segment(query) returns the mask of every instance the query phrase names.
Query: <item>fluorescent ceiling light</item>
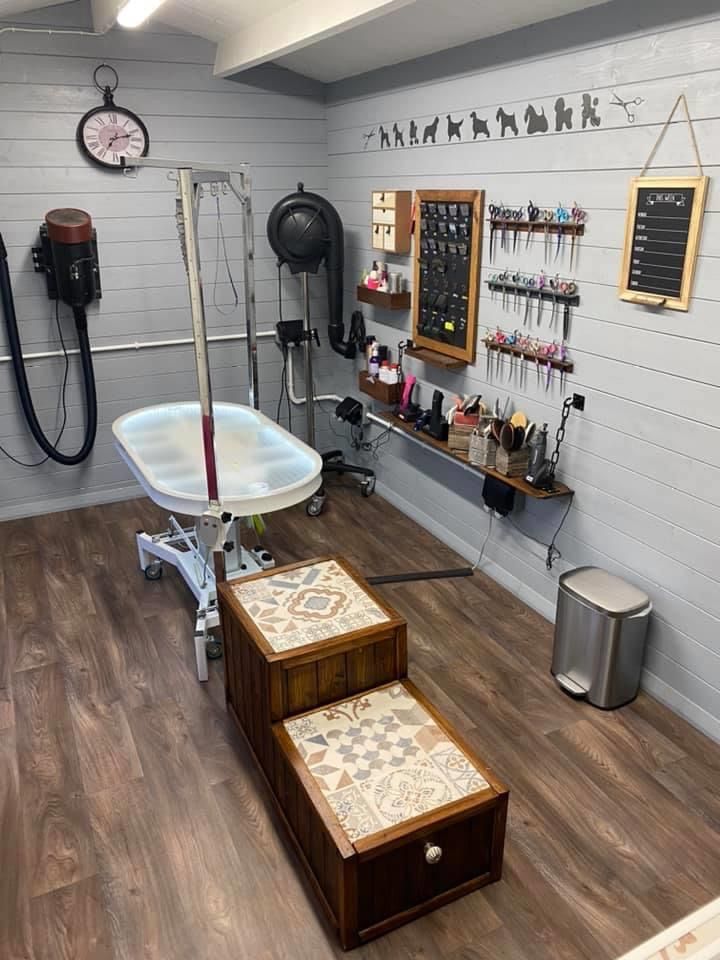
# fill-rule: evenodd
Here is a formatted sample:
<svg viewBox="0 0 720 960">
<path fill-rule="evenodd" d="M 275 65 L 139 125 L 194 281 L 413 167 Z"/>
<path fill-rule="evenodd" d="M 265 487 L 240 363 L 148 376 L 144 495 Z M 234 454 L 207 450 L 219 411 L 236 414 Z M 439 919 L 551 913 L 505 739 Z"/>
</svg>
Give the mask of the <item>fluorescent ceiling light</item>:
<svg viewBox="0 0 720 960">
<path fill-rule="evenodd" d="M 119 11 L 117 15 L 117 23 L 122 26 L 128 28 L 136 28 L 145 22 L 166 0 L 128 0 Z"/>
</svg>

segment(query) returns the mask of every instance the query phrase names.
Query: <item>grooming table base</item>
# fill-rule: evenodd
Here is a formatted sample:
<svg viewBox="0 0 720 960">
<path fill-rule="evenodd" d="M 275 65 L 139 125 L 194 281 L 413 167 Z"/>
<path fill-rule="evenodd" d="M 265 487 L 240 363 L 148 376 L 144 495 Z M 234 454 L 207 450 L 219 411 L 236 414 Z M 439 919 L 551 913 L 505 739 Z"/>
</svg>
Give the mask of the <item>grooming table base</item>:
<svg viewBox="0 0 720 960">
<path fill-rule="evenodd" d="M 176 568 L 197 600 L 197 611 L 194 639 L 198 677 L 200 681 L 208 681 L 207 652 L 210 632 L 220 625 L 213 554 L 201 550 L 194 527 L 183 528 L 171 515 L 168 530 L 164 533 L 152 535 L 142 531 L 137 533 L 136 538 L 140 568 L 149 580 L 157 579 L 162 575 L 162 563 L 168 563 Z M 261 547 L 249 551 L 239 545 L 239 521 L 234 521 L 231 531 L 233 549 L 225 554 L 225 570 L 227 579 L 231 580 L 260 572 L 274 567 L 275 563 L 270 554 Z"/>
<path fill-rule="evenodd" d="M 312 884 L 345 949 L 354 947 L 497 879 L 501 874 L 508 793 L 483 763 L 459 742 L 456 734 L 407 679 L 273 725 L 276 800 Z"/>
</svg>

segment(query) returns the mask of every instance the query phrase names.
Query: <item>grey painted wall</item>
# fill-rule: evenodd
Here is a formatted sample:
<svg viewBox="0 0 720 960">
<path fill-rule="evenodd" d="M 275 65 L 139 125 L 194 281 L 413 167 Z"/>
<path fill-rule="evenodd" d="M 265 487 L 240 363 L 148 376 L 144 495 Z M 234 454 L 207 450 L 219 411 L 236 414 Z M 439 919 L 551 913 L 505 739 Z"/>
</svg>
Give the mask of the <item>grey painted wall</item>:
<svg viewBox="0 0 720 960">
<path fill-rule="evenodd" d="M 590 213 L 575 272 L 583 301 L 575 316 L 570 345 L 576 367 L 563 392 L 581 391 L 588 398 L 585 414 L 573 413 L 561 459 L 561 475 L 577 492 L 558 544 L 564 557 L 549 574 L 544 565 L 545 549 L 525 534 L 547 543 L 561 518 L 564 503 L 522 502 L 509 521 L 495 522 L 482 562 L 488 573 L 552 619 L 558 576 L 569 567 L 590 563 L 605 567 L 646 589 L 655 606 L 643 685 L 720 740 L 720 482 L 720 337 L 717 274 L 720 251 L 720 202 L 716 188 L 720 139 L 720 19 L 698 3 L 694 22 L 677 23 L 678 9 L 642 3 L 633 6 L 611 4 L 544 29 L 524 31 L 333 86 L 328 106 L 329 194 L 347 225 L 347 295 L 372 257 L 369 238 L 370 194 L 374 188 L 484 188 L 487 202 L 549 206 L 577 201 Z M 619 302 L 616 293 L 629 179 L 641 168 L 679 91 L 687 92 L 711 186 L 693 301 L 689 314 L 649 310 Z M 476 559 L 489 525 L 480 503 L 482 481 L 403 438 L 392 437 L 378 463 L 379 490 L 469 559 Z M 523 387 L 504 365 L 500 377 L 487 375 L 482 342 L 476 362 L 463 373 L 446 374 L 409 359 L 406 368 L 420 379 L 422 401 L 429 403 L 433 389 L 506 397 L 555 431 L 563 394 L 556 380 L 546 393 L 531 373 Z M 426 124 L 437 114 L 441 118 L 437 145 L 380 150 L 377 137 L 364 149 L 363 135 L 380 124 L 408 129 L 410 118 Z M 658 155 L 662 173 L 692 173 L 692 154 L 685 128 L 674 123 Z M 410 316 L 369 311 L 368 330 L 393 346 L 410 331 Z M 497 325 L 511 331 L 523 322 L 491 300 L 482 284 L 479 307 L 480 334 Z M 527 252 L 497 256 L 492 272 L 512 263 L 529 272 L 544 266 L 541 243 Z M 545 108 L 551 131 L 529 137 L 521 120 L 528 103 Z M 554 133 L 554 102 L 561 94 L 574 109 L 574 131 Z M 501 139 L 494 118 L 498 105 L 518 114 L 520 136 Z M 600 127 L 581 130 L 581 94 L 599 97 Z M 625 98 L 643 97 L 634 126 L 610 100 L 614 90 Z M 490 120 L 491 138 L 472 142 L 471 110 Z M 445 114 L 464 119 L 462 144 L 447 144 Z M 653 10 L 652 28 L 640 29 L 641 13 Z M 482 265 L 483 282 L 491 271 L 486 240 Z M 410 275 L 410 257 L 389 260 Z M 569 270 L 567 252 L 552 272 Z M 658 25 L 658 12 L 672 23 Z"/>
<path fill-rule="evenodd" d="M 140 113 L 150 130 L 152 155 L 222 163 L 247 160 L 253 164 L 259 329 L 271 329 L 277 318 L 277 277 L 274 259 L 265 237 L 265 220 L 271 205 L 303 179 L 309 189 L 326 190 L 326 127 L 324 105 L 313 95 L 291 96 L 272 90 L 272 76 L 259 75 L 250 86 L 212 78 L 213 44 L 156 26 L 149 32 L 113 31 L 103 38 L 6 34 L 0 37 L 0 226 L 8 246 L 18 315 L 26 352 L 58 348 L 52 305 L 45 295 L 43 278 L 33 273 L 30 250 L 45 212 L 55 206 L 78 206 L 91 212 L 98 231 L 104 298 L 89 310 L 93 346 L 171 339 L 190 336 L 187 288 L 177 238 L 174 211 L 174 187 L 161 171 L 145 171 L 135 180 L 97 169 L 83 159 L 75 144 L 75 127 L 85 111 L 102 102 L 91 81 L 95 66 L 106 60 L 115 66 L 121 79 L 116 101 Z M 0 517 L 28 514 L 126 496 L 136 490 L 112 443 L 110 425 L 123 412 L 155 402 L 194 398 L 196 390 L 192 351 L 187 347 L 129 349 L 96 356 L 100 426 L 95 449 L 87 463 L 72 469 L 53 463 L 31 470 L 16 466 L 0 454 Z M 217 234 L 214 201 L 207 196 L 200 221 L 209 333 L 237 333 L 245 327 L 242 309 L 231 314 L 232 296 L 222 263 L 216 288 Z M 40 459 L 19 411 L 11 366 L 4 361 L 0 365 L 0 443 L 13 455 L 32 461 Z M 211 347 L 215 398 L 248 402 L 244 343 Z M 28 367 L 36 404 L 46 428 L 54 435 L 62 360 L 37 360 Z M 280 388 L 279 352 L 272 342 L 260 345 L 262 409 L 274 416 Z M 89 28 L 86 6 L 74 3 L 29 14 L 24 23 Z M 82 435 L 80 370 L 73 361 L 68 394 L 70 417 L 62 448 L 76 450 Z M 223 221 L 233 275 L 242 296 L 238 206 L 223 198 Z M 283 282 L 285 316 L 299 315 L 299 284 L 286 277 Z M 315 288 L 317 318 L 326 316 L 321 286 Z M 73 322 L 62 309 L 63 328 L 73 342 Z M 0 356 L 8 354 L 3 323 L 0 327 Z M 328 433 L 326 416 L 318 416 L 321 440 Z M 321 390 L 333 376 L 329 363 L 330 377 L 318 377 Z M 302 433 L 303 414 L 294 419 Z"/>
</svg>

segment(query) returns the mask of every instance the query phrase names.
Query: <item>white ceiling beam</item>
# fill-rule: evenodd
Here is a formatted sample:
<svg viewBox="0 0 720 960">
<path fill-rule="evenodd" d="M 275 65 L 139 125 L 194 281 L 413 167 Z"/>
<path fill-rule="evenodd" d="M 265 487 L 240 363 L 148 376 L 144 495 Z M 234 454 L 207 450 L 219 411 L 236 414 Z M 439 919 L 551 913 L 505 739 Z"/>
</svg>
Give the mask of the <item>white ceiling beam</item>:
<svg viewBox="0 0 720 960">
<path fill-rule="evenodd" d="M 348 29 L 384 16 L 415 2 L 414 0 L 297 0 L 296 2 L 261 20 L 249 23 L 246 27 L 219 43 L 216 55 L 214 74 L 220 77 L 231 75 L 296 51 L 309 45 L 336 35 Z M 94 4 L 107 0 L 92 0 Z"/>
<path fill-rule="evenodd" d="M 97 33 L 104 33 L 115 26 L 117 16 L 122 0 L 91 0 L 91 5 L 93 28 Z"/>
</svg>

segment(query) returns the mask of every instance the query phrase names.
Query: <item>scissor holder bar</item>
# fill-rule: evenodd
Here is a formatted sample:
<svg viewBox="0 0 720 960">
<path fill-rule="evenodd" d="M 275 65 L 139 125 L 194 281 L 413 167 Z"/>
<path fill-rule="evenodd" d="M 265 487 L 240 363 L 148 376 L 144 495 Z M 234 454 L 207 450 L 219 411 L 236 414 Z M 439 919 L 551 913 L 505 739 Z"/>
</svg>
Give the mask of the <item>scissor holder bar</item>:
<svg viewBox="0 0 720 960">
<path fill-rule="evenodd" d="M 571 221 L 562 222 L 539 219 L 531 221 L 527 220 L 517 220 L 510 218 L 488 218 L 492 230 L 504 229 L 510 231 L 516 231 L 520 233 L 560 233 L 565 235 L 583 236 L 585 232 L 585 224 Z"/>
</svg>

